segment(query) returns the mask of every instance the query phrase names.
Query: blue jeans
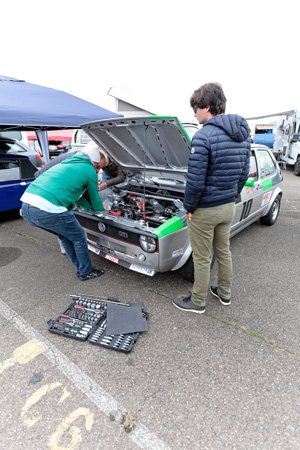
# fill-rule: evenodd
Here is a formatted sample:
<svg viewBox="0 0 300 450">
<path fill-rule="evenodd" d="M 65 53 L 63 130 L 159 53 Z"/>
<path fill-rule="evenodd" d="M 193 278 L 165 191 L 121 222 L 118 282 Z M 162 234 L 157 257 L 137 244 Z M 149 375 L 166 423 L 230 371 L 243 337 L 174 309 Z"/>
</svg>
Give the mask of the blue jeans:
<svg viewBox="0 0 300 450">
<path fill-rule="evenodd" d="M 110 179 L 112 179 L 112 177 L 107 174 L 103 171 L 102 170 L 101 178 L 101 182 L 105 182 Z"/>
<path fill-rule="evenodd" d="M 23 203 L 22 206 L 22 216 L 30 225 L 35 226 L 58 236 L 69 258 L 81 276 L 89 273 L 92 269 L 91 261 L 88 249 L 85 232 L 77 220 L 72 212 L 68 211 L 61 213 L 50 213 Z"/>
</svg>

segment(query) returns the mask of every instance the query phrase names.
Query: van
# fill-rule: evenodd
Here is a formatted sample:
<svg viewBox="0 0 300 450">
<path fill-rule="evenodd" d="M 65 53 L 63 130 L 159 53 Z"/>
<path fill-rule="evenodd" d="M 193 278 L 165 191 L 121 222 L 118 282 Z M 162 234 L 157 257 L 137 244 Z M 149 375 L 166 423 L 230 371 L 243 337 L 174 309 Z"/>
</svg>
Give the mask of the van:
<svg viewBox="0 0 300 450">
<path fill-rule="evenodd" d="M 85 147 L 85 145 L 91 141 L 91 138 L 81 129 L 79 129 L 74 131 L 71 144 L 71 151 L 79 151 Z"/>
</svg>

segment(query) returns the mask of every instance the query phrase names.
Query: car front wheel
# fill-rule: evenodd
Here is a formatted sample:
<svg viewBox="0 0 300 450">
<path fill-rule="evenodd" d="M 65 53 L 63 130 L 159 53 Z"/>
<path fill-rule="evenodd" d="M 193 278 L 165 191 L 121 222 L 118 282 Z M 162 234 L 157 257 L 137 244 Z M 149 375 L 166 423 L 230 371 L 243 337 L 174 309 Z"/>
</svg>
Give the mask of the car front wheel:
<svg viewBox="0 0 300 450">
<path fill-rule="evenodd" d="M 300 156 L 299 156 L 296 161 L 294 168 L 294 173 L 296 176 L 300 176 Z"/>
<path fill-rule="evenodd" d="M 194 266 L 192 254 L 191 254 L 186 263 L 179 269 L 178 270 L 179 274 L 187 281 L 194 282 Z M 215 261 L 215 257 L 212 252 L 210 263 L 210 268 L 211 270 L 213 266 Z"/>
<path fill-rule="evenodd" d="M 264 216 L 260 218 L 260 222 L 265 225 L 273 225 L 276 221 L 278 217 L 280 209 L 281 197 L 282 196 L 278 195 L 273 202 L 268 213 Z"/>
</svg>

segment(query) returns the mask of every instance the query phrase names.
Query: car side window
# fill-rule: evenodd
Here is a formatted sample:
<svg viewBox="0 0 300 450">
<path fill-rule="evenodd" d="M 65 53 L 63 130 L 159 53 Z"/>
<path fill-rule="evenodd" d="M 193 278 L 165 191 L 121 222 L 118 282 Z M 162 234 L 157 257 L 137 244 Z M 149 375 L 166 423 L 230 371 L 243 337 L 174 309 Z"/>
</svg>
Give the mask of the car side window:
<svg viewBox="0 0 300 450">
<path fill-rule="evenodd" d="M 259 161 L 260 169 L 260 175 L 262 179 L 270 176 L 274 174 L 276 169 L 275 170 L 275 165 L 273 160 L 267 150 L 258 150 L 257 153 Z"/>
<path fill-rule="evenodd" d="M 19 161 L 11 160 L 10 162 L 9 160 L 3 161 L 0 160 L 0 182 L 15 181 L 21 180 L 20 179 L 20 172 Z"/>
<path fill-rule="evenodd" d="M 1 141 L 0 142 L 0 153 L 4 154 L 15 153 L 27 152 L 25 149 L 17 144 L 9 142 Z"/>
<path fill-rule="evenodd" d="M 251 177 L 255 179 L 256 180 L 258 179 L 257 166 L 256 158 L 254 153 L 253 152 L 250 156 L 249 173 L 249 177 Z"/>
</svg>

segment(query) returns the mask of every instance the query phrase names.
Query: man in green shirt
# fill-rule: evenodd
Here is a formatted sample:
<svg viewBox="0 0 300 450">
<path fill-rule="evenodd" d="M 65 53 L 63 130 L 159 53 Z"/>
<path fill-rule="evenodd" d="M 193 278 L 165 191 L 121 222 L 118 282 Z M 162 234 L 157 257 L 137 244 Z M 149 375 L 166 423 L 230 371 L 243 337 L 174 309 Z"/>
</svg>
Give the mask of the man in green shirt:
<svg viewBox="0 0 300 450">
<path fill-rule="evenodd" d="M 75 203 L 85 209 L 91 209 L 97 211 L 105 211 L 98 193 L 98 173 L 100 169 L 100 155 L 96 144 L 90 143 L 85 148 L 82 154 L 77 154 L 52 167 L 42 174 L 33 182 L 28 187 L 21 198 L 22 203 L 22 216 L 30 225 L 38 227 L 57 236 L 62 244 L 69 258 L 76 269 L 78 278 L 83 281 L 103 275 L 104 270 L 97 270 L 92 267 L 85 234 L 83 229 L 72 212 Z M 86 190 L 89 200 L 82 196 Z"/>
</svg>

